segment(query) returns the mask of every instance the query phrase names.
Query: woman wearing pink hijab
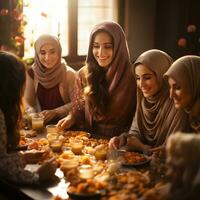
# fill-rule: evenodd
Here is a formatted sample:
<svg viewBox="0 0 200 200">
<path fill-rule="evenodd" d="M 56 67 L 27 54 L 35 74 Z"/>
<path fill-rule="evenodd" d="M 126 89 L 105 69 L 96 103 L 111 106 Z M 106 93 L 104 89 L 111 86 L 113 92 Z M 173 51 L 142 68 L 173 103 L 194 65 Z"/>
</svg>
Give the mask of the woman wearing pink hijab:
<svg viewBox="0 0 200 200">
<path fill-rule="evenodd" d="M 71 103 L 73 95 L 73 89 L 75 77 L 75 71 L 67 65 L 61 57 L 62 53 L 62 49 L 59 41 L 56 37 L 49 35 L 42 35 L 35 41 L 35 61 L 31 68 L 27 72 L 26 79 L 25 98 L 28 112 L 41 112 L 44 116 L 45 122 L 47 123 L 51 122 L 57 123 L 58 120 L 67 115 L 71 108 Z"/>
<path fill-rule="evenodd" d="M 130 128 L 132 118 L 135 112 L 136 102 L 136 84 L 131 72 L 129 53 L 125 36 L 123 31 L 119 24 L 112 22 L 104 22 L 96 25 L 93 29 L 91 33 L 88 53 L 85 66 L 79 70 L 75 85 L 75 98 L 73 108 L 71 114 L 59 121 L 58 125 L 61 129 L 68 128 L 75 124 L 80 128 L 95 134 L 103 135 L 107 137 L 111 137 L 119 134 Z"/>
</svg>

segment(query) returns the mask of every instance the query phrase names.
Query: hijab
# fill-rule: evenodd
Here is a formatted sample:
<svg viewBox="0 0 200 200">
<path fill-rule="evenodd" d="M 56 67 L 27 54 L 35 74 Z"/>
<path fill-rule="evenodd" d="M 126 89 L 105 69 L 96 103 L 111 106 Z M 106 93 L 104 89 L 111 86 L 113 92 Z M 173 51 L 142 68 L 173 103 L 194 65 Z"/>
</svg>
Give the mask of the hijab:
<svg viewBox="0 0 200 200">
<path fill-rule="evenodd" d="M 174 79 L 181 88 L 184 88 L 189 86 L 190 94 L 192 99 L 190 105 L 189 104 L 185 110 L 189 115 L 190 124 L 192 128 L 196 131 L 200 131 L 200 80 L 199 76 L 200 72 L 200 57 L 196 56 L 188 55 L 189 56 L 184 56 L 175 61 L 165 74 L 166 77 L 170 77 Z"/>
<path fill-rule="evenodd" d="M 125 36 L 123 29 L 119 26 L 119 24 L 112 22 L 102 22 L 104 23 L 97 24 L 93 29 L 91 33 L 90 38 L 88 54 L 86 61 L 86 63 L 96 63 L 96 60 L 93 55 L 93 44 L 94 38 L 97 32 L 104 31 L 110 34 L 113 39 L 114 46 L 113 49 L 113 58 L 112 62 L 109 67 L 107 72 L 106 73 L 106 79 L 109 83 L 109 92 L 112 93 L 120 82 L 121 77 L 125 74 L 123 73 L 128 69 L 127 65 L 130 65 L 130 57 Z"/>
<path fill-rule="evenodd" d="M 59 41 L 58 38 L 55 37 L 50 35 L 44 34 L 46 35 L 42 35 L 36 40 L 35 45 L 35 61 L 32 67 L 35 75 L 41 85 L 46 88 L 51 88 L 55 86 L 62 81 L 65 76 L 66 68 L 64 61 L 62 59 L 62 49 Z M 42 64 L 39 59 L 39 52 L 43 45 L 45 45 L 46 44 L 51 44 L 56 50 L 58 52 L 58 56 L 59 58 L 55 65 L 52 68 L 48 69 L 44 66 Z"/>
<path fill-rule="evenodd" d="M 103 115 L 98 116 L 95 120 L 98 122 L 111 123 L 121 125 L 127 124 L 131 125 L 131 119 L 135 111 L 136 99 L 136 84 L 133 76 L 131 72 L 130 59 L 127 43 L 124 32 L 120 25 L 114 22 L 104 22 L 96 25 L 91 32 L 88 53 L 86 60 L 86 64 L 95 65 L 99 67 L 96 60 L 93 55 L 93 42 L 95 37 L 98 32 L 103 31 L 108 33 L 112 37 L 113 41 L 113 59 L 106 72 L 106 80 L 108 84 L 108 89 L 110 101 L 107 113 Z M 93 117 L 89 111 L 89 108 L 86 101 L 85 111 L 86 115 L 86 121 L 88 121 L 90 125 L 92 125 Z"/>
<path fill-rule="evenodd" d="M 174 106 L 173 102 L 169 97 L 169 90 L 167 82 L 163 77 L 164 73 L 165 73 L 172 63 L 172 58 L 166 53 L 162 51 L 156 49 L 152 49 L 141 54 L 135 62 L 133 66 L 133 70 L 135 71 L 135 67 L 139 64 L 142 64 L 149 68 L 151 71 L 155 73 L 159 87 L 159 91 L 153 96 L 146 98 L 143 95 L 140 89 L 137 90 L 137 105 L 136 114 L 131 127 L 129 133 L 137 134 L 144 143 L 153 146 L 158 146 L 163 144 L 168 136 L 172 133 L 183 128 L 184 124 L 184 119 L 185 117 L 183 111 L 182 113 L 176 110 Z"/>
</svg>

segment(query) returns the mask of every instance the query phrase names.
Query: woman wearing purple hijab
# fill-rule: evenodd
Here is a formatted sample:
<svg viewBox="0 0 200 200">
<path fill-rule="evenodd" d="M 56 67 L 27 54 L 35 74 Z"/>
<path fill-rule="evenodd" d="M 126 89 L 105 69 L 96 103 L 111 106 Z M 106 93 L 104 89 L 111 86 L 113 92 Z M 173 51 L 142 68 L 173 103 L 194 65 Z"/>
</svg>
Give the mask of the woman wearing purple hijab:
<svg viewBox="0 0 200 200">
<path fill-rule="evenodd" d="M 135 112 L 136 104 L 136 84 L 131 72 L 129 53 L 125 36 L 123 31 L 119 24 L 112 22 L 104 22 L 96 25 L 93 29 L 91 33 L 88 53 L 85 66 L 79 70 L 77 78 L 75 82 L 75 88 L 74 92 L 75 96 L 72 111 L 67 117 L 59 121 L 58 125 L 61 129 L 68 128 L 75 124 L 80 128 L 91 132 L 92 133 L 109 137 L 121 134 L 123 132 L 129 129 L 131 124 L 132 118 Z"/>
</svg>

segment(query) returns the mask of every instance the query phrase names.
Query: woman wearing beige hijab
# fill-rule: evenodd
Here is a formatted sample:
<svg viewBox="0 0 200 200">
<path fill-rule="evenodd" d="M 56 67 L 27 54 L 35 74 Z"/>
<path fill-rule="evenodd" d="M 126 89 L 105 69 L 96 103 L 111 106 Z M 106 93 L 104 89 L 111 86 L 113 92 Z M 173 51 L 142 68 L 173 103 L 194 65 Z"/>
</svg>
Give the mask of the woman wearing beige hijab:
<svg viewBox="0 0 200 200">
<path fill-rule="evenodd" d="M 165 75 L 168 79 L 169 84 L 170 88 L 170 96 L 173 100 L 176 108 L 179 109 L 184 109 L 184 110 L 189 116 L 189 123 L 194 132 L 199 132 L 200 130 L 200 80 L 199 76 L 200 72 L 200 58 L 199 56 L 195 56 L 189 55 L 191 56 L 185 56 L 180 58 L 173 63 L 173 64 L 165 74 Z"/>
<path fill-rule="evenodd" d="M 169 91 L 167 82 L 164 80 L 163 75 L 165 73 L 172 63 L 172 60 L 170 56 L 164 52 L 159 50 L 154 49 L 145 52 L 139 56 L 139 57 L 133 65 L 134 76 L 135 76 L 138 88 L 137 93 L 137 107 L 135 116 L 133 120 L 132 125 L 128 133 L 124 133 L 119 137 L 112 138 L 109 144 L 111 148 L 119 148 L 125 146 L 130 150 L 145 152 L 151 148 L 152 151 L 162 149 L 162 145 L 164 145 L 167 137 L 172 133 L 178 130 L 184 130 L 185 118 L 184 112 L 178 111 L 174 107 L 173 102 L 169 97 Z"/>
<path fill-rule="evenodd" d="M 69 128 L 72 124 L 76 124 L 79 128 L 87 130 L 94 134 L 98 134 L 102 136 L 111 137 L 115 135 L 118 135 L 130 128 L 132 119 L 135 112 L 136 102 L 136 85 L 133 76 L 131 75 L 131 71 L 129 55 L 125 34 L 119 24 L 112 22 L 104 22 L 96 25 L 93 29 L 91 33 L 88 54 L 86 61 L 86 65 L 78 72 L 78 77 L 75 84 L 75 98 L 72 113 L 67 117 L 59 122 L 58 126 L 62 128 Z"/>
<path fill-rule="evenodd" d="M 44 116 L 46 123 L 52 122 L 56 123 L 58 119 L 60 119 L 68 114 L 71 108 L 71 103 L 73 96 L 73 89 L 75 77 L 75 71 L 67 65 L 64 61 L 61 56 L 62 52 L 61 46 L 59 41 L 56 37 L 49 35 L 42 35 L 36 40 L 35 45 L 35 61 L 31 68 L 27 72 L 26 78 L 25 97 L 28 112 L 41 112 Z"/>
</svg>

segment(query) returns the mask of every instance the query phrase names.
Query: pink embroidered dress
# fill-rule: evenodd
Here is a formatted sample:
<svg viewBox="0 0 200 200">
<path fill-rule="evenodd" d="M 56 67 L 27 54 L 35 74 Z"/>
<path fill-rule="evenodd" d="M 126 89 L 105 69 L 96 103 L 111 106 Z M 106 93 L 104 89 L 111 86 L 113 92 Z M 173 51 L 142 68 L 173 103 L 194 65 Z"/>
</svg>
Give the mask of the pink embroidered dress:
<svg viewBox="0 0 200 200">
<path fill-rule="evenodd" d="M 94 134 L 103 136 L 110 137 L 121 134 L 123 132 L 129 129 L 135 112 L 136 102 L 136 83 L 132 74 L 131 69 L 128 49 L 127 44 L 124 33 L 121 27 L 117 24 L 113 22 L 103 22 L 95 26 L 91 33 L 88 54 L 86 61 L 86 65 L 78 71 L 76 81 L 75 80 L 74 99 L 72 113 L 75 117 L 77 126 L 82 129 L 89 131 Z M 110 65 L 105 73 L 106 81 L 108 85 L 109 101 L 107 107 L 106 113 L 94 116 L 91 111 L 87 98 L 84 94 L 84 90 L 88 85 L 87 79 L 88 71 L 88 65 L 95 67 L 99 67 L 92 53 L 94 36 L 99 31 L 104 31 L 110 34 L 113 40 L 113 59 Z"/>
</svg>

